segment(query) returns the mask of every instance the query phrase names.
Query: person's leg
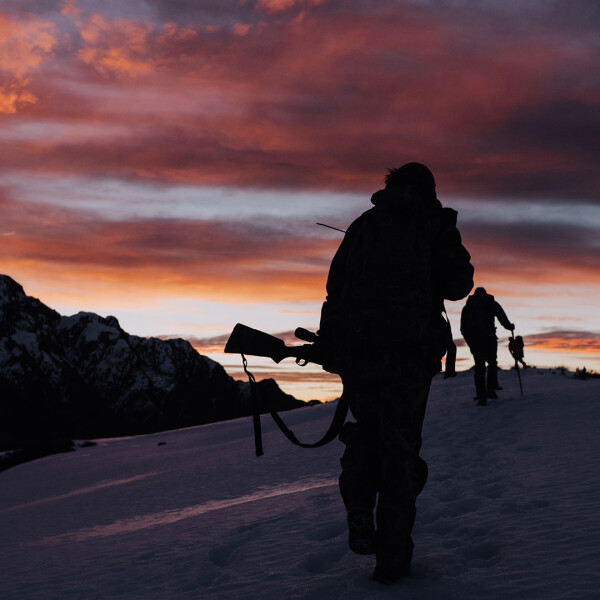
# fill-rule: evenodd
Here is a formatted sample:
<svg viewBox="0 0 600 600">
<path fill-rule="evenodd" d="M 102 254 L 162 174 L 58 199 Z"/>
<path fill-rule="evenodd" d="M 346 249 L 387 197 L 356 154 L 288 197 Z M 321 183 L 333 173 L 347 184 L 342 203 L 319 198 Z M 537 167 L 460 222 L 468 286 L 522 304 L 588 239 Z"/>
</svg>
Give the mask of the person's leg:
<svg viewBox="0 0 600 600">
<path fill-rule="evenodd" d="M 345 451 L 341 459 L 342 471 L 339 478 L 339 487 L 343 502 L 346 508 L 349 531 L 349 546 L 352 551 L 359 554 L 372 554 L 375 550 L 375 536 L 373 512 L 375 507 L 377 491 L 377 477 L 379 469 L 379 463 L 377 451 L 377 443 L 367 430 L 356 423 L 345 423 L 339 438 L 346 446 Z"/>
<path fill-rule="evenodd" d="M 379 432 L 381 452 L 381 463 L 378 489 L 376 551 L 377 563 L 374 578 L 384 581 L 393 581 L 409 574 L 414 545 L 411 536 L 416 514 L 416 498 L 424 487 L 427 477 L 427 465 L 419 455 L 421 444 L 421 433 L 430 384 L 429 380 L 421 380 L 409 384 L 401 383 L 388 386 L 382 391 L 382 406 Z"/>
<path fill-rule="evenodd" d="M 497 341 L 490 342 L 487 349 L 485 358 L 488 364 L 487 375 L 487 398 L 497 398 L 496 390 L 501 389 L 498 382 L 497 352 Z"/>
<path fill-rule="evenodd" d="M 379 445 L 377 433 L 377 416 L 372 410 L 377 403 L 377 391 L 371 386 L 345 382 L 344 393 L 348 395 L 352 414 L 357 421 L 356 423 L 349 422 L 344 425 L 338 439 L 345 444 L 345 450 L 341 460 L 342 471 L 339 478 L 339 488 L 347 513 L 349 532 L 349 546 L 352 551 L 359 554 L 372 554 L 375 550 L 374 508 L 376 503 L 378 478 L 380 468 Z"/>
<path fill-rule="evenodd" d="M 476 398 L 479 402 L 480 405 L 485 405 L 487 400 L 486 377 L 486 366 L 485 353 L 477 351 L 472 351 L 475 363 L 474 372 L 474 377 L 476 393 Z"/>
</svg>

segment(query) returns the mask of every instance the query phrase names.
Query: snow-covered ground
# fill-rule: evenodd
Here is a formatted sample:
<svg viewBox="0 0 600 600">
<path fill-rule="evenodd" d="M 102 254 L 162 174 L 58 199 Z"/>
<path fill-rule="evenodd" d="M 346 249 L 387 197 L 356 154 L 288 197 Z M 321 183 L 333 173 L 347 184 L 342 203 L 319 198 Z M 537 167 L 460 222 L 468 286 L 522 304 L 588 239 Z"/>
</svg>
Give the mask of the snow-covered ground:
<svg viewBox="0 0 600 600">
<path fill-rule="evenodd" d="M 600 599 L 600 379 L 578 380 L 571 375 L 530 369 L 522 372 L 525 396 L 521 399 L 515 371 L 501 372 L 502 397 L 484 408 L 474 405 L 472 375 L 463 372 L 454 380 L 435 379 L 426 418 L 423 455 L 430 465 L 430 478 L 419 500 L 412 576 L 388 587 L 370 580 L 374 558 L 354 555 L 347 548 L 345 517 L 336 482 L 342 445 L 337 441 L 323 448 L 310 450 L 293 447 L 264 416 L 265 457 L 254 457 L 251 420 L 243 419 L 154 435 L 99 441 L 97 446 L 41 459 L 0 473 L 0 596 L 1 600 L 172 599 L 395 599 Z M 325 431 L 335 406 L 330 404 L 288 412 L 283 415 L 301 439 L 316 439 Z"/>
</svg>

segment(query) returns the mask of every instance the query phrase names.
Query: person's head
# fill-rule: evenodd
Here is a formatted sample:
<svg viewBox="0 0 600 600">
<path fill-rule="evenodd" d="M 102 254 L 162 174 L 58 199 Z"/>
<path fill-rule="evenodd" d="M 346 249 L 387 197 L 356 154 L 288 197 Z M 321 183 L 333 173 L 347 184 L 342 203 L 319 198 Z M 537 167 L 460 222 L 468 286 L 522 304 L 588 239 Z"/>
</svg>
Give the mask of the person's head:
<svg viewBox="0 0 600 600">
<path fill-rule="evenodd" d="M 479 288 L 476 288 L 473 295 L 479 297 L 487 295 L 486 289 L 482 287 L 477 287 Z"/>
<path fill-rule="evenodd" d="M 385 183 L 386 189 L 392 189 L 413 190 L 417 193 L 425 198 L 436 199 L 435 182 L 434 177 L 430 170 L 424 165 L 416 162 L 410 162 L 398 168 L 390 169 L 385 177 Z"/>
</svg>

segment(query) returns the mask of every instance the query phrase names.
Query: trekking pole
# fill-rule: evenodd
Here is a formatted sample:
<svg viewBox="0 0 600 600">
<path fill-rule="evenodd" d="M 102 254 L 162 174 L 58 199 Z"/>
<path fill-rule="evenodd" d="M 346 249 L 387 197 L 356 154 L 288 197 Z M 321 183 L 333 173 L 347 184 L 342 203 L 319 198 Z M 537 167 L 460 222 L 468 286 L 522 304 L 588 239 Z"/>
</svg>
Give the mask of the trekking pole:
<svg viewBox="0 0 600 600">
<path fill-rule="evenodd" d="M 518 377 L 519 384 L 521 397 L 523 397 L 523 391 L 521 378 L 520 371 L 517 358 L 515 356 L 515 367 Z M 511 333 L 511 339 L 514 343 L 515 338 L 514 337 L 514 329 Z"/>
</svg>

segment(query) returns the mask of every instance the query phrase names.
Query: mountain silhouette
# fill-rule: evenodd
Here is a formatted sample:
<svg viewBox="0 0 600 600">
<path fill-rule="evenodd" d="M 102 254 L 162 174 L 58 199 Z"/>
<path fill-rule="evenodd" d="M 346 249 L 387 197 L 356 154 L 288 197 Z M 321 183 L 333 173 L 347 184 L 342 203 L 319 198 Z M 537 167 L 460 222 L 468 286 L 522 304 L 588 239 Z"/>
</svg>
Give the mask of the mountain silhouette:
<svg viewBox="0 0 600 600">
<path fill-rule="evenodd" d="M 38 443 L 42 440 L 59 440 L 141 434 L 235 418 L 251 414 L 249 383 L 230 378 L 219 363 L 201 355 L 185 340 L 146 338 L 127 334 L 114 316 L 102 317 L 94 313 L 82 312 L 72 316 L 62 316 L 35 298 L 26 295 L 21 285 L 8 276 L 0 274 L 0 451 Z M 258 382 L 261 400 L 268 399 L 275 410 L 285 410 L 308 405 L 281 391 L 273 379 Z"/>
</svg>

